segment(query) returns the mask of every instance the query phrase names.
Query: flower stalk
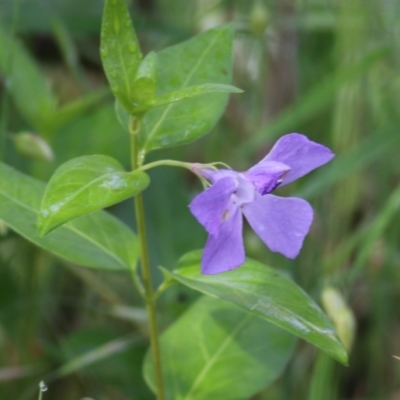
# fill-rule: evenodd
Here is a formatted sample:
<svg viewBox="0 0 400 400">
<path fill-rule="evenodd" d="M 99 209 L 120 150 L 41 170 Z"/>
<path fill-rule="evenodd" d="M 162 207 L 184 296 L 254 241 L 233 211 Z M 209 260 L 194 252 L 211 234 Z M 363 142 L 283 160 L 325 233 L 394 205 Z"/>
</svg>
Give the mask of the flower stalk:
<svg viewBox="0 0 400 400">
<path fill-rule="evenodd" d="M 165 394 L 163 381 L 162 366 L 158 333 L 156 310 L 156 298 L 153 291 L 152 281 L 147 241 L 146 236 L 146 229 L 142 194 L 140 193 L 134 197 L 134 203 L 137 226 L 137 233 L 139 241 L 140 255 L 140 259 L 144 291 L 143 295 L 145 302 L 148 319 L 151 352 L 153 361 L 156 385 L 156 392 L 157 400 L 165 400 Z M 139 168 L 141 164 L 137 149 L 137 136 L 140 130 L 140 120 L 136 120 L 130 124 L 131 150 L 131 162 L 133 170 Z"/>
</svg>

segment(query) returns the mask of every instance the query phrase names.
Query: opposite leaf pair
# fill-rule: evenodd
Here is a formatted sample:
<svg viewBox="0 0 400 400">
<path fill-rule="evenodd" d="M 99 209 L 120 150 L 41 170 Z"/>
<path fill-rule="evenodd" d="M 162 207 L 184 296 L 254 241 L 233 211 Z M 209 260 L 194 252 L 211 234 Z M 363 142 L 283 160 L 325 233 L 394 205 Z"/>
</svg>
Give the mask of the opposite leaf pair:
<svg viewBox="0 0 400 400">
<path fill-rule="evenodd" d="M 101 54 L 103 66 L 112 90 L 117 100 L 129 114 L 142 116 L 151 109 L 173 103 L 204 94 L 220 92 L 225 93 L 239 93 L 243 91 L 230 85 L 209 83 L 195 84 L 189 82 L 169 93 L 156 94 L 159 87 L 159 61 L 157 53 L 151 52 L 143 58 L 139 43 L 132 25 L 128 10 L 124 1 L 106 1 L 104 11 L 101 35 Z"/>
</svg>

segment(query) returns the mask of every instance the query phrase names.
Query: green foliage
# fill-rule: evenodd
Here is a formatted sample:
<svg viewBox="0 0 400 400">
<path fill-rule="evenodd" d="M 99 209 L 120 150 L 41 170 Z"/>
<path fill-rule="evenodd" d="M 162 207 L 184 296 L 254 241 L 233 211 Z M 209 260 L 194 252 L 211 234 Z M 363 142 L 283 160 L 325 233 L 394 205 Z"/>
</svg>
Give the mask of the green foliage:
<svg viewBox="0 0 400 400">
<path fill-rule="evenodd" d="M 261 390 L 279 376 L 288 361 L 293 349 L 293 337 L 268 323 L 228 303 L 212 298 L 204 296 L 194 303 L 161 337 L 161 343 L 167 400 L 207 400 L 211 398 L 230 400 L 245 400 Z M 154 377 L 150 353 L 148 352 L 144 367 L 145 378 L 154 389 Z"/>
<path fill-rule="evenodd" d="M 3 164 L 0 164 L 0 218 L 11 228 L 24 237 L 38 246 L 56 255 L 76 264 L 89 267 L 114 270 L 127 270 L 135 266 L 138 255 L 138 250 L 136 246 L 136 237 L 125 225 L 105 212 L 98 212 L 78 219 L 67 224 L 46 237 L 40 237 L 37 231 L 36 224 L 39 213 L 40 203 L 45 187 L 43 183 L 29 177 Z"/>
<path fill-rule="evenodd" d="M 112 90 L 115 96 L 125 108 L 129 111 L 131 110 L 135 101 L 134 92 L 134 84 L 136 76 L 142 56 L 140 48 L 126 5 L 125 0 L 106 0 L 104 9 L 101 33 L 101 46 L 100 50 L 103 66 Z"/>
<path fill-rule="evenodd" d="M 46 132 L 56 109 L 57 102 L 44 75 L 35 62 L 20 43 L 12 39 L 0 26 L 0 70 L 8 83 L 8 89 L 12 96 L 20 112 L 32 125 L 38 132 Z"/>
<path fill-rule="evenodd" d="M 158 71 L 159 67 L 157 54 L 152 51 L 146 55 L 140 64 L 136 75 L 133 87 L 133 96 L 132 94 L 133 104 L 129 105 L 134 107 L 135 112 L 138 112 L 137 107 L 135 107 L 135 103 L 139 105 L 147 101 L 153 101 L 156 97 L 156 92 L 158 77 Z"/>
<path fill-rule="evenodd" d="M 173 92 L 186 93 L 189 97 L 196 94 L 197 89 L 192 92 L 191 86 L 197 86 L 207 84 L 229 84 L 231 80 L 232 60 L 231 52 L 232 46 L 232 27 L 228 25 L 210 30 L 187 41 L 163 50 L 158 53 L 159 64 L 163 67 L 159 70 L 158 92 L 162 100 L 165 95 L 171 96 L 170 102 L 176 95 L 180 101 L 181 96 Z M 169 104 L 149 111 L 144 118 L 142 130 L 139 136 L 140 148 L 144 154 L 154 149 L 173 146 L 190 142 L 206 134 L 215 124 L 220 117 L 225 107 L 228 98 L 227 94 L 215 93 L 195 97 L 188 100 Z M 212 87 L 217 92 L 234 90 L 217 86 Z"/>
<path fill-rule="evenodd" d="M 58 168 L 48 183 L 42 200 L 40 214 L 38 220 L 38 229 L 40 234 L 44 235 L 59 226 L 73 219 L 115 204 L 139 193 L 149 185 L 149 179 L 146 173 L 140 171 L 126 172 L 118 161 L 108 156 L 96 155 L 75 158 L 67 162 Z"/>
<path fill-rule="evenodd" d="M 217 84 L 202 84 L 204 85 L 190 86 L 181 90 L 166 94 L 160 97 L 156 98 L 150 98 L 152 99 L 143 101 L 141 104 L 134 108 L 134 112 L 137 113 L 149 110 L 149 109 L 158 107 L 178 102 L 189 99 L 196 96 L 212 93 L 241 93 L 241 90 L 229 85 Z"/>
<path fill-rule="evenodd" d="M 253 315 L 271 322 L 308 341 L 332 356 L 342 363 L 347 364 L 347 353 L 343 346 L 338 339 L 329 320 L 313 300 L 299 287 L 292 281 L 274 270 L 262 264 L 252 260 L 247 260 L 244 265 L 232 271 L 226 273 L 213 275 L 203 275 L 200 271 L 200 264 L 201 252 L 195 251 L 184 256 L 180 261 L 177 269 L 169 274 L 176 280 L 200 292 L 226 300 L 240 307 Z"/>
<path fill-rule="evenodd" d="M 139 140 L 143 158 L 145 153 L 157 148 L 166 147 L 189 142 L 207 133 L 219 118 L 226 104 L 227 96 L 211 94 L 221 92 L 229 93 L 241 91 L 229 85 L 231 74 L 232 29 L 228 26 L 211 30 L 188 41 L 164 50 L 158 55 L 151 51 L 143 60 L 126 5 L 124 0 L 107 0 L 103 16 L 101 40 L 101 53 L 103 65 L 112 90 L 117 100 L 117 115 L 120 122 L 123 112 L 118 105 L 123 107 L 128 115 L 137 115 L 141 117 L 151 110 L 145 117 Z M 130 125 L 126 123 L 127 117 L 123 117 L 123 124 L 129 132 Z M 154 107 L 160 109 L 151 111 Z M 159 66 L 163 67 L 158 71 Z"/>
<path fill-rule="evenodd" d="M 276 137 L 296 130 L 332 148 L 336 155 L 333 163 L 279 191 L 311 200 L 315 213 L 314 224 L 298 259 L 289 261 L 271 252 L 245 228 L 244 234 L 248 256 L 294 276 L 296 281 L 317 302 L 320 290 L 328 284 L 341 292 L 355 316 L 358 327 L 348 366 L 344 369 L 329 356 L 303 345 L 296 347 L 290 363 L 282 373 L 276 362 L 247 398 L 260 389 L 254 400 L 298 399 L 395 399 L 399 387 L 398 360 L 386 355 L 398 354 L 399 250 L 398 127 L 400 123 L 399 2 L 367 0 L 297 1 L 295 7 L 283 7 L 284 0 L 242 2 L 158 0 L 154 1 L 127 1 L 143 54 L 131 82 L 135 97 L 148 105 L 135 111 L 145 114 L 139 141 L 143 155 L 158 148 L 148 159 L 170 158 L 198 162 L 223 161 L 237 170 L 245 170 L 266 154 Z M 139 370 L 148 340 L 144 321 L 121 320 L 109 305 L 130 303 L 136 309 L 144 306 L 125 275 L 97 269 L 126 270 L 136 264 L 137 246 L 134 234 L 109 214 L 98 212 L 70 221 L 45 237 L 38 236 L 35 226 L 45 185 L 2 164 L 0 168 L 0 217 L 11 229 L 0 229 L 0 369 L 2 380 L 0 399 L 37 399 L 38 383 L 43 379 L 50 389 L 42 397 L 62 400 L 92 398 L 149 400 L 155 397 L 147 391 Z M 119 129 L 100 63 L 97 41 L 104 3 L 97 0 L 1 0 L 0 5 L 0 154 L 12 165 L 34 177 L 47 179 L 58 165 L 74 157 L 89 154 L 107 154 L 128 165 L 130 112 L 116 102 L 123 129 Z M 152 184 L 144 193 L 151 263 L 171 268 L 181 255 L 204 244 L 205 233 L 185 207 L 201 187 L 185 171 L 158 168 L 150 171 Z M 206 325 L 222 336 L 227 317 L 246 313 L 209 296 L 194 305 L 190 304 L 198 293 L 184 285 L 174 285 L 158 299 L 160 328 L 170 327 L 161 339 L 176 352 L 192 344 L 180 359 L 170 358 L 175 368 L 188 366 L 181 374 L 193 383 L 188 355 L 203 355 L 195 331 L 197 309 Z M 221 124 L 216 125 L 228 96 L 223 93 L 202 94 L 185 100 L 181 93 L 203 85 L 230 85 L 231 72 L 230 28 L 222 25 L 232 20 L 235 28 L 234 84 L 246 90 L 242 96 L 233 96 Z M 52 147 L 55 157 L 52 163 L 34 161 L 15 149 L 15 133 L 25 131 L 40 135 Z M 196 42 L 201 52 L 217 38 L 218 46 L 210 48 L 210 57 L 196 57 L 200 70 L 184 88 L 179 76 L 191 76 L 190 52 Z M 275 354 L 271 350 L 261 361 L 254 350 L 258 367 L 250 378 L 241 376 L 228 382 L 243 388 L 246 382 L 253 384 Z M 111 209 L 121 220 L 132 221 L 132 205 L 122 202 Z M 201 302 L 225 311 L 219 320 L 198 309 Z M 189 146 L 163 150 L 201 137 L 213 127 L 210 135 Z M 203 381 L 216 390 L 226 390 L 206 375 Z M 271 383 L 263 379 L 281 372 L 283 378 Z M 254 316 L 251 323 L 268 327 L 268 322 Z M 242 345 L 239 350 L 243 361 L 252 359 Z M 148 380 L 152 382 L 149 359 L 145 366 Z M 217 29 L 193 37 L 197 32 L 219 25 Z M 129 50 L 121 55 L 125 63 L 131 62 Z M 218 343 L 204 335 L 211 350 Z M 116 41 L 112 50 L 123 47 L 126 43 Z M 178 333 L 185 315 L 192 316 Z M 212 71 L 214 58 L 222 68 Z M 260 339 L 263 348 L 268 348 L 270 341 Z M 180 102 L 161 105 L 176 97 Z M 131 345 L 130 338 L 137 338 L 139 345 Z M 17 231 L 33 243 L 20 239 Z"/>
<path fill-rule="evenodd" d="M 108 89 L 91 93 L 79 99 L 61 107 L 59 105 L 50 83 L 40 69 L 38 65 L 21 43 L 13 38 L 0 26 L 0 72 L 4 77 L 7 84 L 7 89 L 20 113 L 36 132 L 46 137 L 52 135 L 62 126 L 86 112 L 101 100 L 109 93 Z"/>
</svg>

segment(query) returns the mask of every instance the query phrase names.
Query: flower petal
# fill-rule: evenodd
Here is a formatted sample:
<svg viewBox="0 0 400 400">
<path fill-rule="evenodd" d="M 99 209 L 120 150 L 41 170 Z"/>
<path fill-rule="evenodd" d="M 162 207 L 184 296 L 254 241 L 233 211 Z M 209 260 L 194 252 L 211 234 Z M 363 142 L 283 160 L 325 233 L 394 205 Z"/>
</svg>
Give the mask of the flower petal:
<svg viewBox="0 0 400 400">
<path fill-rule="evenodd" d="M 253 183 L 257 191 L 262 195 L 264 195 L 271 192 L 284 181 L 284 178 L 290 170 L 288 166 L 280 162 L 272 161 L 264 161 L 257 164 L 253 167 L 248 170 L 244 175 Z"/>
<path fill-rule="evenodd" d="M 243 212 L 250 225 L 256 233 L 264 242 L 268 246 L 271 251 L 278 252 L 289 258 L 295 258 L 299 253 L 303 243 L 304 238 L 307 234 L 311 225 L 313 217 L 313 211 L 309 203 L 302 199 L 296 198 L 284 198 L 272 195 L 268 195 L 262 196 L 257 194 L 255 201 L 243 206 Z"/>
<path fill-rule="evenodd" d="M 192 168 L 194 172 L 201 175 L 205 178 L 212 183 L 216 183 L 219 180 L 226 177 L 236 177 L 239 173 L 235 171 L 226 169 L 215 170 L 210 168 L 201 168 L 201 164 L 194 164 L 196 165 Z"/>
<path fill-rule="evenodd" d="M 203 225 L 207 232 L 213 235 L 217 235 L 219 231 L 221 223 L 223 222 L 226 211 L 231 208 L 231 197 L 237 187 L 238 183 L 236 179 L 230 177 L 226 177 L 219 180 L 209 188 L 195 197 L 189 206 L 189 209 L 199 222 L 199 223 Z"/>
<path fill-rule="evenodd" d="M 214 235 L 210 234 L 207 240 L 203 254 L 201 266 L 203 274 L 215 274 L 227 271 L 236 268 L 245 262 L 245 254 L 242 233 L 242 216 L 240 209 L 236 209 L 232 215 L 221 224 L 220 230 L 218 235 Z"/>
<path fill-rule="evenodd" d="M 276 161 L 287 165 L 290 169 L 290 170 L 285 177 L 282 185 L 285 185 L 303 176 L 318 167 L 330 161 L 334 156 L 331 150 L 324 146 L 309 140 L 306 136 L 295 133 L 282 136 L 276 143 L 268 155 L 259 163 L 254 167 L 261 167 L 262 164 L 268 161 Z"/>
</svg>

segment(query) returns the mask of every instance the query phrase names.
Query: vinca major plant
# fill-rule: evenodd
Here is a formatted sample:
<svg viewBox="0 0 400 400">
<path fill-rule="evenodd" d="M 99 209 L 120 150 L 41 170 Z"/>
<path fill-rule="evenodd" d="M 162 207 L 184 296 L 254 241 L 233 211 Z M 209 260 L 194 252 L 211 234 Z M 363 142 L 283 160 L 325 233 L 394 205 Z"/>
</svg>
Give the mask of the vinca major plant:
<svg viewBox="0 0 400 400">
<path fill-rule="evenodd" d="M 282 136 L 263 159 L 245 172 L 237 172 L 218 161 L 204 164 L 173 160 L 146 161 L 147 154 L 154 150 L 189 143 L 205 135 L 219 119 L 226 105 L 229 94 L 237 94 L 242 91 L 231 85 L 233 28 L 230 24 L 209 30 L 187 41 L 165 49 L 143 55 L 124 0 L 106 0 L 102 24 L 100 53 L 104 69 L 115 100 L 116 116 L 130 138 L 131 169 L 127 171 L 117 159 L 103 155 L 87 155 L 67 161 L 56 170 L 46 186 L 2 164 L 1 171 L 11 182 L 7 197 L 16 199 L 12 204 L 2 199 L 2 217 L 9 226 L 39 246 L 76 264 L 92 268 L 130 271 L 134 287 L 143 298 L 148 316 L 150 350 L 144 360 L 143 372 L 146 381 L 159 400 L 247 399 L 261 390 L 279 376 L 292 354 L 295 337 L 304 339 L 343 364 L 347 364 L 347 354 L 328 318 L 310 296 L 289 278 L 266 265 L 246 257 L 242 234 L 243 217 L 270 250 L 294 259 L 298 254 L 313 221 L 313 210 L 304 199 L 275 196 L 272 192 L 330 161 L 334 155 L 328 148 L 296 133 Z M 182 167 L 196 175 L 205 188 L 191 201 L 186 218 L 195 217 L 209 234 L 204 250 L 196 250 L 182 256 L 174 270 L 162 269 L 164 280 L 156 290 L 153 285 L 146 234 L 146 220 L 142 192 L 152 183 L 147 171 L 157 167 Z M 160 336 L 157 322 L 157 298 L 176 282 L 204 294 Z M 136 219 L 136 233 L 101 209 L 133 197 Z M 8 211 L 21 215 L 19 219 L 7 220 Z"/>
</svg>

